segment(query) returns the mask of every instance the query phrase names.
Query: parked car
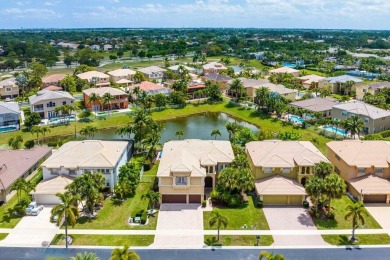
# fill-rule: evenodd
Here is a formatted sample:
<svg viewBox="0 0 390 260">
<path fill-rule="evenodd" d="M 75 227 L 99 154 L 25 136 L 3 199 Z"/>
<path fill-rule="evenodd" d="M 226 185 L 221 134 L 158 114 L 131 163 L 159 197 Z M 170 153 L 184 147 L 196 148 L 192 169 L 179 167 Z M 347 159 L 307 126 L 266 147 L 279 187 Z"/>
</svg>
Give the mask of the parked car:
<svg viewBox="0 0 390 260">
<path fill-rule="evenodd" d="M 28 215 L 36 216 L 43 210 L 43 206 L 41 205 L 39 205 L 35 202 L 31 202 L 27 207 L 25 211 L 27 216 Z"/>
</svg>

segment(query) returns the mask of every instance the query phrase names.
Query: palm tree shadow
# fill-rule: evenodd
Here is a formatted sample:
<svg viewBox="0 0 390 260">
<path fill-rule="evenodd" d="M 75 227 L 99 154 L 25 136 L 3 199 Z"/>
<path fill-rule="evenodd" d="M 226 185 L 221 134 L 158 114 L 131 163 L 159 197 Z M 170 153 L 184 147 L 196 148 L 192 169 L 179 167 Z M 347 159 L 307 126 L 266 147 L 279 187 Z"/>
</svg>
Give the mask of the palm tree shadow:
<svg viewBox="0 0 390 260">
<path fill-rule="evenodd" d="M 340 235 L 339 238 L 339 245 L 354 245 L 354 244 L 349 238 L 347 235 Z"/>
<path fill-rule="evenodd" d="M 222 244 L 218 242 L 217 241 L 216 237 L 214 236 L 210 238 L 208 238 L 205 240 L 205 244 L 209 246 L 222 246 Z"/>
</svg>

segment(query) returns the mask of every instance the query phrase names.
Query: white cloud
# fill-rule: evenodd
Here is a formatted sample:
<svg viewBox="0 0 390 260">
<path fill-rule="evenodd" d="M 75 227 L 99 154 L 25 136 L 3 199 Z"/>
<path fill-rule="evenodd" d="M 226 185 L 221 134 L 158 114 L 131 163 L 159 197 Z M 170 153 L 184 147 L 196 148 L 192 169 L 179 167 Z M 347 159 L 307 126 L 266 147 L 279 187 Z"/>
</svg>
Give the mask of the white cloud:
<svg viewBox="0 0 390 260">
<path fill-rule="evenodd" d="M 37 18 L 44 19 L 54 17 L 62 17 L 54 11 L 50 9 L 32 8 L 28 8 L 24 9 L 20 8 L 7 8 L 3 9 L 0 9 L 0 12 L 4 15 L 10 15 L 15 18 Z"/>
</svg>

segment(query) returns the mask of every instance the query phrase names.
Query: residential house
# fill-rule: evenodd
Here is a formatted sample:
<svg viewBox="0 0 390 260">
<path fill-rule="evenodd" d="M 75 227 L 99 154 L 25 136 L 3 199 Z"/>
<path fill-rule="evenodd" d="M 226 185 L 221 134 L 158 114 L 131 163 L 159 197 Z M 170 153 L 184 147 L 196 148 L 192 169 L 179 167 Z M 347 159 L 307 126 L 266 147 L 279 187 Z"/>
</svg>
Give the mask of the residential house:
<svg viewBox="0 0 390 260">
<path fill-rule="evenodd" d="M 93 50 L 99 51 L 101 48 L 100 46 L 95 44 L 96 45 L 92 45 L 89 47 Z"/>
<path fill-rule="evenodd" d="M 75 43 L 65 42 L 60 42 L 56 44 L 57 47 L 69 49 L 76 50 L 78 48 L 79 44 Z"/>
<path fill-rule="evenodd" d="M 348 140 L 342 141 L 333 141 L 327 143 L 327 157 L 335 167 L 335 171 L 347 182 L 349 192 L 358 199 L 366 203 L 390 203 L 390 142 L 386 141 L 370 141 Z"/>
<path fill-rule="evenodd" d="M 316 97 L 317 98 L 312 98 L 304 100 L 296 101 L 289 104 L 290 106 L 298 108 L 309 111 L 310 112 L 317 112 L 321 113 L 325 117 L 330 117 L 333 106 L 339 103 L 337 99 L 332 98 L 328 97 L 324 98 Z"/>
<path fill-rule="evenodd" d="M 35 112 L 39 113 L 42 119 L 50 119 L 54 117 L 58 117 L 58 115 L 55 111 L 55 108 L 64 105 L 73 105 L 75 99 L 70 93 L 62 91 L 55 91 L 41 90 L 36 94 L 29 97 L 30 109 L 31 112 Z"/>
<path fill-rule="evenodd" d="M 110 75 L 110 80 L 117 84 L 123 84 L 127 86 L 128 85 L 132 83 L 132 78 L 136 73 L 136 72 L 130 69 L 118 69 L 116 70 L 115 70 L 108 72 L 108 75 Z"/>
<path fill-rule="evenodd" d="M 17 179 L 22 178 L 26 178 L 37 169 L 42 161 L 51 155 L 53 149 L 49 147 L 35 147 L 31 149 L 19 150 L 0 150 L 0 201 L 7 202 L 12 195 L 10 190 L 12 185 Z"/>
<path fill-rule="evenodd" d="M 272 205 L 276 204 L 289 205 L 301 205 L 305 199 L 306 195 L 304 186 L 309 178 L 313 177 L 315 165 L 321 162 L 329 162 L 325 156 L 309 141 L 290 141 L 269 140 L 265 141 L 257 141 L 246 143 L 246 152 L 248 156 L 249 164 L 255 179 L 255 185 L 256 193 L 265 205 Z"/>
<path fill-rule="evenodd" d="M 113 50 L 113 46 L 110 44 L 105 44 L 103 47 L 104 50 L 107 51 Z"/>
<path fill-rule="evenodd" d="M 73 182 L 74 177 L 66 175 L 58 175 L 42 181 L 34 188 L 36 189 L 30 192 L 31 196 L 32 194 L 33 201 L 37 202 L 38 205 L 57 205 L 63 202 L 55 195 L 58 193 L 64 193 L 68 190 L 65 188 Z"/>
<path fill-rule="evenodd" d="M 181 72 L 179 70 L 180 66 L 181 66 L 186 70 L 187 70 L 188 73 L 192 73 L 194 74 L 196 73 L 196 69 L 191 67 L 189 67 L 185 65 L 174 65 L 175 66 L 171 66 L 167 68 L 172 71 L 172 72 L 177 74 Z"/>
<path fill-rule="evenodd" d="M 299 77 L 297 78 L 301 80 L 301 84 L 302 84 L 304 88 L 309 89 L 316 87 L 318 87 L 321 81 L 325 80 L 325 77 L 319 76 L 320 75 L 311 74 L 313 75 L 308 75 Z"/>
<path fill-rule="evenodd" d="M 113 190 L 118 181 L 119 170 L 121 166 L 127 163 L 132 155 L 133 149 L 133 142 L 118 140 L 107 141 L 97 140 L 85 140 L 83 141 L 71 141 L 64 144 L 57 150 L 41 165 L 43 172 L 43 180 L 46 180 L 56 176 L 63 175 L 74 177 L 78 177 L 85 173 L 94 173 L 98 172 L 102 173 L 105 179 L 105 185 Z"/>
<path fill-rule="evenodd" d="M 135 88 L 139 88 L 140 90 L 144 91 L 149 95 L 153 95 L 160 94 L 169 95 L 172 93 L 172 89 L 165 87 L 149 81 L 144 81 L 138 84 L 135 84 L 129 87 L 129 90 L 133 91 Z"/>
<path fill-rule="evenodd" d="M 19 86 L 16 85 L 16 79 L 14 77 L 0 81 L 0 98 L 3 99 L 11 99 L 17 97 L 19 94 Z"/>
<path fill-rule="evenodd" d="M 58 86 L 52 85 L 49 86 L 44 88 L 43 90 L 50 91 L 62 91 L 63 89 L 63 88 Z"/>
<path fill-rule="evenodd" d="M 203 74 L 217 74 L 221 72 L 222 71 L 227 71 L 227 67 L 222 64 L 223 63 L 215 62 L 211 62 L 206 64 L 205 64 L 202 66 L 203 70 Z"/>
<path fill-rule="evenodd" d="M 110 85 L 110 76 L 104 73 L 97 71 L 90 71 L 76 75 L 81 79 L 85 80 L 88 82 L 93 84 L 98 87 L 102 87 L 106 86 L 106 87 Z"/>
<path fill-rule="evenodd" d="M 361 84 L 357 86 L 356 87 L 356 99 L 361 100 L 363 100 L 364 95 L 368 93 L 372 94 L 373 95 L 378 94 L 380 90 L 388 88 L 390 88 L 390 82 L 384 81 L 386 82 L 378 82 L 371 84 Z"/>
<path fill-rule="evenodd" d="M 161 83 L 165 75 L 166 71 L 166 70 L 157 66 L 149 66 L 151 67 L 142 68 L 138 70 L 140 72 L 144 74 L 148 79 L 152 81 L 153 80 L 157 81 L 157 83 Z"/>
<path fill-rule="evenodd" d="M 60 87 L 61 86 L 60 84 L 61 80 L 62 80 L 67 76 L 64 74 L 54 74 L 47 76 L 43 78 L 42 79 L 43 85 L 41 89 L 45 89 L 47 87 L 52 86 L 56 86 Z"/>
<path fill-rule="evenodd" d="M 292 68 L 286 67 L 281 67 L 279 68 L 274 69 L 270 70 L 269 69 L 269 73 L 270 75 L 275 74 L 286 74 L 284 73 L 290 74 L 295 77 L 299 77 L 299 75 L 300 71 Z"/>
<path fill-rule="evenodd" d="M 0 102 L 0 133 L 5 132 L 17 130 L 21 129 L 20 128 L 20 121 L 19 117 L 20 113 L 19 105 L 17 103 L 9 102 Z"/>
<path fill-rule="evenodd" d="M 157 173 L 159 192 L 162 197 L 162 203 L 196 203 L 200 204 L 204 197 L 205 193 L 205 189 L 211 189 L 215 187 L 215 182 L 219 172 L 230 165 L 234 158 L 232 147 L 229 141 L 191 140 L 183 140 L 179 141 L 170 141 L 164 144 L 161 158 Z"/>
<path fill-rule="evenodd" d="M 385 110 L 368 104 L 361 101 L 352 101 L 338 104 L 333 106 L 331 113 L 332 113 L 332 118 L 339 121 L 344 120 L 356 115 L 364 122 L 364 134 L 371 134 L 390 129 L 390 111 Z"/>
<path fill-rule="evenodd" d="M 83 96 L 84 104 L 86 108 L 95 112 L 116 109 L 127 109 L 128 107 L 128 94 L 123 91 L 119 89 L 108 87 L 102 87 L 98 88 L 91 88 L 83 90 Z M 101 98 L 107 93 L 111 94 L 114 98 L 110 103 L 106 103 L 105 104 L 103 100 L 91 102 L 90 103 L 89 98 L 93 92 L 94 93 Z"/>
<path fill-rule="evenodd" d="M 356 90 L 356 85 L 361 83 L 364 81 L 360 79 L 359 78 L 347 75 L 340 75 L 342 76 L 330 77 L 325 79 L 319 82 L 319 88 L 324 88 L 328 89 L 332 93 L 340 93 L 342 92 L 346 94 L 350 94 L 352 92 Z M 347 82 L 354 82 L 354 85 L 349 89 L 345 89 L 344 87 Z"/>
</svg>

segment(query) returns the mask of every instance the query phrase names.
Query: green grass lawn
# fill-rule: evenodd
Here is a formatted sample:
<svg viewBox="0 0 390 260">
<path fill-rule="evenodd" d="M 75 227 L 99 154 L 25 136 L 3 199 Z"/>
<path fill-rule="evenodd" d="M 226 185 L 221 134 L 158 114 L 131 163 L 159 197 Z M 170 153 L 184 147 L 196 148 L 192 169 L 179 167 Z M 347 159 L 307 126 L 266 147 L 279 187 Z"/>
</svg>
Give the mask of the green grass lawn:
<svg viewBox="0 0 390 260">
<path fill-rule="evenodd" d="M 134 197 L 127 199 L 122 203 L 119 203 L 115 200 L 108 198 L 104 201 L 103 208 L 98 213 L 98 217 L 95 219 L 90 219 L 82 217 L 78 219 L 78 221 L 74 228 L 77 229 L 148 229 L 152 230 L 156 229 L 158 213 L 150 217 L 147 225 L 143 226 L 132 226 L 128 225 L 128 220 L 131 215 L 136 213 L 143 209 L 146 209 L 149 201 L 140 199 L 142 195 L 151 189 L 150 188 L 153 182 L 141 182 L 138 186 Z M 143 172 L 146 175 L 155 175 L 158 167 L 158 161 L 150 171 Z M 139 157 L 135 157 L 135 161 L 139 159 Z"/>
<path fill-rule="evenodd" d="M 72 245 L 89 246 L 127 246 L 125 245 L 132 246 L 148 246 L 152 244 L 154 240 L 154 235 L 81 235 L 71 235 L 73 241 Z M 65 240 L 63 239 L 64 235 L 58 233 L 50 244 L 55 245 L 65 245 Z"/>
<path fill-rule="evenodd" d="M 0 233 L 0 241 L 4 239 L 8 236 L 8 233 Z"/>
<path fill-rule="evenodd" d="M 390 236 L 387 234 L 369 234 L 365 235 L 358 235 L 354 236 L 359 240 L 353 243 L 349 240 L 350 235 L 322 235 L 324 241 L 332 245 L 375 245 L 390 244 Z"/>
<path fill-rule="evenodd" d="M 345 220 L 344 217 L 347 213 L 346 207 L 353 204 L 353 201 L 348 197 L 345 194 L 341 199 L 332 201 L 331 206 L 334 208 L 335 218 L 334 220 L 329 220 L 317 219 L 313 218 L 314 223 L 318 229 L 349 229 L 353 226 L 351 220 Z M 365 210 L 367 214 L 365 218 L 365 222 L 364 229 L 376 229 L 381 227 L 371 215 Z"/>
<path fill-rule="evenodd" d="M 220 236 L 220 240 L 217 242 L 213 242 L 211 241 L 216 241 L 217 237 L 218 236 L 209 235 L 205 235 L 204 238 L 205 244 L 209 245 L 220 246 L 255 246 L 257 245 L 257 241 L 255 236 L 245 235 L 224 235 Z M 259 246 L 270 246 L 274 241 L 272 236 L 261 236 L 260 240 L 259 241 Z"/>
<path fill-rule="evenodd" d="M 254 206 L 253 200 L 251 196 L 248 196 L 248 203 L 243 204 L 240 208 L 232 208 L 216 207 L 220 214 L 224 216 L 228 219 L 228 224 L 226 229 L 231 230 L 238 230 L 242 229 L 242 226 L 246 224 L 248 229 L 269 230 L 269 227 L 262 209 L 256 208 Z M 212 212 L 208 211 L 203 212 L 204 225 L 204 229 L 210 230 L 212 229 L 216 229 L 216 227 L 210 228 L 209 223 L 211 217 L 211 213 Z"/>
</svg>

